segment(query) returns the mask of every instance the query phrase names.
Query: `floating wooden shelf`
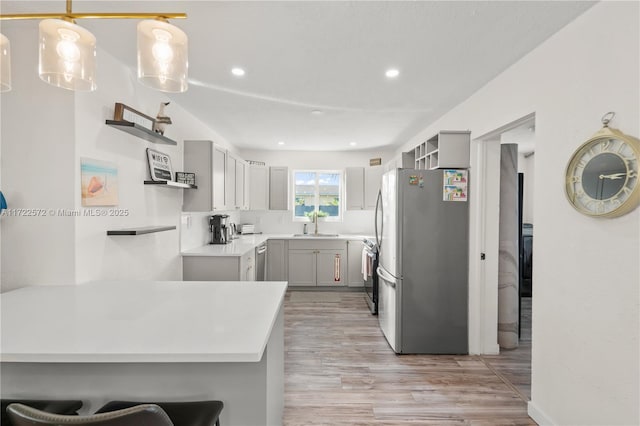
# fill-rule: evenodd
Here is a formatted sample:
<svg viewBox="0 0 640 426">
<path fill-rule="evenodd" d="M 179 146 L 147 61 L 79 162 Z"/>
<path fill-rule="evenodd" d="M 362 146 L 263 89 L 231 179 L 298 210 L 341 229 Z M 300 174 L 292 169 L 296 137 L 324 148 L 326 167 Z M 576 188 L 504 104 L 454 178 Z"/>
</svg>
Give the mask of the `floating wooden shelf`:
<svg viewBox="0 0 640 426">
<path fill-rule="evenodd" d="M 171 188 L 186 189 L 197 189 L 196 185 L 187 184 L 173 181 L 157 181 L 145 180 L 144 183 L 146 185 L 159 185 L 163 187 Z"/>
<path fill-rule="evenodd" d="M 166 144 L 176 146 L 177 142 L 162 135 L 139 125 L 128 121 L 124 121 L 106 120 L 106 124 L 115 128 L 153 143 Z"/>
<path fill-rule="evenodd" d="M 176 229 L 176 226 L 148 226 L 150 227 L 129 228 L 125 229 L 113 230 L 107 230 L 107 235 L 138 235 L 159 232 L 167 231 Z"/>
</svg>

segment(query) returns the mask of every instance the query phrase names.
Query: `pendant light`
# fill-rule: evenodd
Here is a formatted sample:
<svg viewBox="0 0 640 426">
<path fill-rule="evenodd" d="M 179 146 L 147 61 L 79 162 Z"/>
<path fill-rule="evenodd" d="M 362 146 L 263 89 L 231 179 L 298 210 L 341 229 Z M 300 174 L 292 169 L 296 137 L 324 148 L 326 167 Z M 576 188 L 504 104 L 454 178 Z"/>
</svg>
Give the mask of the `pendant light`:
<svg viewBox="0 0 640 426">
<path fill-rule="evenodd" d="M 127 13 L 99 12 L 77 13 L 72 11 L 72 0 L 66 0 L 66 12 L 59 13 L 0 14 L 0 20 L 42 20 L 39 25 L 39 75 L 42 80 L 54 86 L 77 91 L 92 91 L 96 89 L 96 39 L 89 31 L 75 23 L 75 19 L 144 19 L 138 27 L 138 77 L 142 83 L 158 90 L 169 92 L 183 92 L 187 90 L 187 36 L 182 30 L 168 23 L 167 19 L 186 19 L 186 13 Z M 10 58 L 9 40 L 0 33 L 0 92 L 11 90 Z"/>
<path fill-rule="evenodd" d="M 54 86 L 77 91 L 96 91 L 96 40 L 91 32 L 73 23 L 58 19 L 47 19 L 40 22 L 39 27 L 39 75 L 42 80 Z"/>
<path fill-rule="evenodd" d="M 0 34 L 0 92 L 6 92 L 11 90 L 11 75 L 10 52 L 10 43 L 8 38 L 2 34 Z"/>
<path fill-rule="evenodd" d="M 138 23 L 137 30 L 137 40 L 138 78 L 141 83 L 149 87 L 166 92 L 185 92 L 188 87 L 187 79 L 188 61 L 188 37 L 182 30 L 163 20 L 145 20 Z"/>
</svg>

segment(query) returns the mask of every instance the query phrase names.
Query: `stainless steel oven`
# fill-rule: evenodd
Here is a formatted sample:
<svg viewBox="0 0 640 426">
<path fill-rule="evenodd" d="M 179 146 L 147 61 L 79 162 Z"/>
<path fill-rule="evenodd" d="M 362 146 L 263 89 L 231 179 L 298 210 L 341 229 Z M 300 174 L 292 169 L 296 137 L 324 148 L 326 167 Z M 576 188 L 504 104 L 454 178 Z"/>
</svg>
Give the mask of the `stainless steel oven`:
<svg viewBox="0 0 640 426">
<path fill-rule="evenodd" d="M 367 274 L 367 278 L 364 283 L 365 299 L 373 315 L 378 315 L 378 276 L 377 272 L 378 264 L 378 248 L 375 242 L 367 239 L 363 240 L 364 246 L 363 259 L 366 255 L 366 260 L 369 264 L 366 270 L 371 272 Z"/>
</svg>

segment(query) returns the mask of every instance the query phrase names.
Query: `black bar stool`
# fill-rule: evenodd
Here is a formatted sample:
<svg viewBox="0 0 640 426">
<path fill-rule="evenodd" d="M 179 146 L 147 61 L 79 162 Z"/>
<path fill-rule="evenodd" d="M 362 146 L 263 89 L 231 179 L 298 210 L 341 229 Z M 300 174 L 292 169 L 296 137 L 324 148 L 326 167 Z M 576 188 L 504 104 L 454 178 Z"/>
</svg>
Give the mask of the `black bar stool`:
<svg viewBox="0 0 640 426">
<path fill-rule="evenodd" d="M 63 425 L 90 426 L 175 426 L 164 411 L 159 406 L 150 404 L 146 405 L 138 405 L 134 407 L 107 413 L 84 416 L 54 414 L 46 412 L 19 403 L 9 404 L 7 410 L 8 416 L 12 421 L 14 426 L 59 426 Z"/>
<path fill-rule="evenodd" d="M 11 404 L 18 403 L 49 413 L 65 415 L 77 415 L 77 411 L 82 407 L 83 403 L 79 400 L 39 400 L 17 399 L 1 399 L 0 425 L 5 426 L 14 426 L 7 413 L 7 407 Z"/>
<path fill-rule="evenodd" d="M 96 414 L 120 410 L 142 404 L 154 404 L 162 408 L 176 426 L 220 426 L 219 417 L 223 407 L 222 401 L 201 401 L 179 402 L 144 402 L 122 401 L 110 401 L 98 410 Z"/>
</svg>

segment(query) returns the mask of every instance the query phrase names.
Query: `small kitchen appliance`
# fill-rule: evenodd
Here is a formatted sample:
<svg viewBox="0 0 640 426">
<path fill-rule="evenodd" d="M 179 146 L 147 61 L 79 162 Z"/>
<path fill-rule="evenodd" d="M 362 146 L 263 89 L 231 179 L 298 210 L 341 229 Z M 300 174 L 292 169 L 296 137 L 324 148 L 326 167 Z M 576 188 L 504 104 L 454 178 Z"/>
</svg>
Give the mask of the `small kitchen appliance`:
<svg viewBox="0 0 640 426">
<path fill-rule="evenodd" d="M 226 244 L 232 241 L 229 237 L 230 230 L 227 225 L 228 215 L 214 215 L 209 217 L 209 226 L 210 230 L 211 238 L 210 244 Z"/>
</svg>

